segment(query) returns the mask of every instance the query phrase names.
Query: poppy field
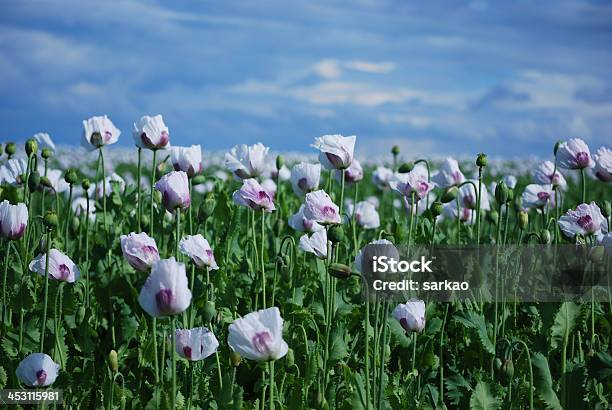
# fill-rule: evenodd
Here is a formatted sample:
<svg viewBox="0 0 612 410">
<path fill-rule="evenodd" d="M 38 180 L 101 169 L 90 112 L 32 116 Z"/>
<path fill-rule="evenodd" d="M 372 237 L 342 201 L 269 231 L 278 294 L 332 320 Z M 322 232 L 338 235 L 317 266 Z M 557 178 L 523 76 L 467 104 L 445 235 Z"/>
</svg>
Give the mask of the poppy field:
<svg viewBox="0 0 612 410">
<path fill-rule="evenodd" d="M 535 161 L 510 161 L 475 152 L 472 158 L 428 158 L 390 146 L 388 157 L 358 161 L 356 136 L 327 135 L 314 138 L 304 155 L 272 153 L 264 144 L 239 145 L 220 155 L 203 155 L 200 145 L 176 146 L 161 115 L 139 118 L 127 138 L 106 115 L 83 120 L 82 148 L 58 148 L 46 133 L 17 144 L 4 141 L 0 148 L 0 268 L 2 288 L 0 348 L 0 389 L 62 390 L 63 404 L 41 405 L 78 409 L 604 409 L 612 407 L 612 298 L 610 285 L 593 287 L 585 300 L 510 303 L 504 299 L 433 301 L 424 292 L 398 303 L 374 291 L 362 265 L 366 245 L 435 246 L 573 246 L 586 249 L 588 264 L 609 273 L 612 265 L 612 149 L 589 146 L 579 137 L 550 142 L 550 157 Z M 133 149 L 113 146 L 121 138 L 133 139 Z"/>
</svg>

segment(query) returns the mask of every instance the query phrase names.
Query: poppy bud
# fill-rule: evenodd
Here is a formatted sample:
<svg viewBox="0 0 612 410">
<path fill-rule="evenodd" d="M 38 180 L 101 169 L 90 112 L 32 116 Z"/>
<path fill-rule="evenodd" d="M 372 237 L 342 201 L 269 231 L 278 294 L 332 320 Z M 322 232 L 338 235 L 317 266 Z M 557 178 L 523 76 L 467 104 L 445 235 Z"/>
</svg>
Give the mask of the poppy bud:
<svg viewBox="0 0 612 410">
<path fill-rule="evenodd" d="M 514 199 L 514 190 L 510 188 L 507 188 L 507 199 L 506 203 L 509 203 L 513 201 Z"/>
<path fill-rule="evenodd" d="M 48 147 L 42 148 L 41 155 L 43 159 L 47 159 L 51 158 L 53 154 L 53 150 Z"/>
<path fill-rule="evenodd" d="M 488 163 L 487 155 L 483 153 L 479 153 L 476 160 L 476 165 L 479 167 L 486 167 Z"/>
<path fill-rule="evenodd" d="M 342 264 L 338 263 L 334 263 L 330 265 L 329 270 L 329 274 L 334 277 L 341 279 L 348 278 L 351 274 L 352 272 L 349 266 Z"/>
<path fill-rule="evenodd" d="M 214 317 L 216 313 L 216 307 L 214 301 L 210 300 L 206 302 L 203 313 L 204 323 L 210 323 Z"/>
<path fill-rule="evenodd" d="M 58 226 L 59 222 L 58 217 L 56 213 L 52 211 L 47 211 L 43 219 L 44 223 L 45 226 L 50 230 Z"/>
<path fill-rule="evenodd" d="M 239 353 L 236 352 L 232 350 L 230 353 L 230 358 L 231 362 L 234 367 L 238 367 L 240 365 L 242 358 Z"/>
<path fill-rule="evenodd" d="M 395 156 L 399 155 L 400 151 L 400 147 L 398 145 L 394 145 L 391 150 L 391 153 Z"/>
<path fill-rule="evenodd" d="M 277 171 L 280 171 L 284 165 L 284 158 L 282 155 L 278 155 L 276 158 L 276 167 Z"/>
<path fill-rule="evenodd" d="M 602 246 L 593 246 L 589 251 L 589 259 L 591 262 L 596 263 L 602 260 L 604 256 L 605 252 L 605 248 Z"/>
<path fill-rule="evenodd" d="M 529 220 L 527 212 L 523 211 L 519 211 L 518 216 L 519 227 L 521 230 L 525 230 L 527 228 Z"/>
<path fill-rule="evenodd" d="M 41 179 L 40 174 L 36 171 L 32 171 L 29 176 L 28 183 L 28 187 L 31 191 L 35 191 L 38 187 L 40 185 Z"/>
<path fill-rule="evenodd" d="M 343 229 L 340 225 L 336 225 L 329 229 L 328 234 L 328 239 L 333 243 L 339 243 L 345 240 L 346 239 L 345 234 Z"/>
<path fill-rule="evenodd" d="M 556 156 L 558 150 L 560 146 L 564 141 L 560 140 L 558 140 L 555 144 L 553 150 L 553 154 Z"/>
<path fill-rule="evenodd" d="M 65 174 L 64 178 L 65 182 L 71 185 L 75 184 L 77 182 L 78 178 L 76 171 L 73 169 L 68 169 Z"/>
<path fill-rule="evenodd" d="M 85 317 L 86 309 L 82 304 L 78 309 L 77 312 L 77 323 L 81 324 L 82 323 L 83 323 Z"/>
<path fill-rule="evenodd" d="M 158 204 L 162 202 L 162 194 L 160 191 L 156 190 L 153 192 L 153 196 L 154 202 Z"/>
<path fill-rule="evenodd" d="M 456 186 L 452 186 L 445 190 L 443 194 L 441 199 L 443 203 L 448 203 L 456 199 L 456 198 L 458 194 L 458 189 Z"/>
<path fill-rule="evenodd" d="M 7 144 L 6 142 L 5 149 L 6 153 L 10 159 L 16 152 L 17 148 L 14 142 L 9 142 Z"/>
<path fill-rule="evenodd" d="M 604 200 L 599 203 L 599 207 L 603 216 L 608 219 L 612 213 L 612 205 L 610 201 L 608 200 Z"/>
<path fill-rule="evenodd" d="M 118 356 L 116 351 L 115 350 L 111 350 L 108 356 L 110 367 L 114 374 L 118 372 L 119 363 L 118 365 Z"/>
<path fill-rule="evenodd" d="M 199 209 L 199 213 L 200 219 L 204 220 L 210 217 L 214 212 L 216 205 L 215 195 L 210 191 L 206 196 Z"/>
<path fill-rule="evenodd" d="M 163 161 L 159 163 L 158 163 L 156 167 L 155 173 L 156 179 L 158 179 L 166 173 L 166 163 L 167 162 Z"/>
<path fill-rule="evenodd" d="M 72 218 L 72 222 L 71 224 L 73 231 L 77 231 L 79 229 L 80 225 L 80 219 L 76 216 Z"/>
<path fill-rule="evenodd" d="M 45 176 L 41 176 L 40 179 L 40 185 L 46 188 L 50 188 L 49 189 L 53 188 L 53 186 L 49 178 Z"/>
<path fill-rule="evenodd" d="M 495 209 L 490 209 L 492 210 L 488 212 L 486 216 L 487 220 L 492 224 L 496 225 L 497 223 L 498 218 L 499 214 L 498 213 Z"/>
<path fill-rule="evenodd" d="M 205 175 L 199 174 L 191 178 L 192 185 L 200 185 L 204 183 L 205 183 L 206 179 Z"/>
<path fill-rule="evenodd" d="M 294 353 L 293 349 L 289 348 L 286 355 L 286 362 L 288 367 L 290 367 L 294 365 L 295 361 Z"/>
<path fill-rule="evenodd" d="M 400 166 L 398 170 L 399 173 L 407 173 L 411 172 L 414 168 L 414 163 L 410 162 L 406 162 L 401 165 Z"/>
<path fill-rule="evenodd" d="M 502 365 L 501 370 L 504 377 L 506 381 L 510 381 L 513 377 L 514 373 L 514 367 L 512 359 L 513 358 L 509 358 L 505 360 L 505 361 Z"/>
<path fill-rule="evenodd" d="M 442 214 L 443 209 L 443 205 L 441 202 L 437 201 L 435 203 L 434 201 L 431 207 L 431 212 L 434 218 Z"/>
<path fill-rule="evenodd" d="M 36 154 L 38 150 L 38 143 L 35 138 L 31 138 L 26 141 L 25 146 L 25 150 L 28 157 L 32 155 L 32 154 Z"/>
<path fill-rule="evenodd" d="M 542 229 L 540 232 L 540 240 L 541 244 L 550 244 L 551 242 L 551 234 L 549 230 L 547 229 Z"/>
<path fill-rule="evenodd" d="M 88 191 L 91 185 L 90 180 L 86 178 L 84 179 L 83 179 L 81 184 L 82 188 L 84 191 Z"/>
<path fill-rule="evenodd" d="M 500 358 L 495 358 L 494 363 L 494 367 L 497 372 L 499 372 L 500 371 L 502 366 L 502 362 Z"/>
<path fill-rule="evenodd" d="M 500 206 L 506 203 L 508 198 L 508 188 L 504 181 L 502 181 L 496 186 L 495 191 L 495 197 L 496 201 Z"/>
</svg>

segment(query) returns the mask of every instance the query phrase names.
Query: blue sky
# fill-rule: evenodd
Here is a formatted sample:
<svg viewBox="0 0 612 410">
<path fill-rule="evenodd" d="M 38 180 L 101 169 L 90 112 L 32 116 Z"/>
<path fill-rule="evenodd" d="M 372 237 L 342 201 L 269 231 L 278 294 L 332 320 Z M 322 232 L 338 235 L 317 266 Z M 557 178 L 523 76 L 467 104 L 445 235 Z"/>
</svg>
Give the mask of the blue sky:
<svg viewBox="0 0 612 410">
<path fill-rule="evenodd" d="M 329 133 L 356 134 L 361 154 L 388 152 L 390 145 L 399 144 L 407 155 L 450 154 L 461 155 L 484 151 L 494 155 L 549 155 L 555 140 L 575 136 L 585 138 L 593 149 L 612 140 L 612 2 L 518 1 L 511 4 L 482 1 L 415 2 L 376 0 L 348 1 L 221 1 L 217 2 L 61 1 L 5 1 L 0 2 L 0 140 L 20 140 L 40 131 L 49 132 L 57 143 L 78 143 L 83 118 L 106 113 L 123 132 L 119 144 L 131 145 L 131 124 L 141 115 L 163 113 L 174 145 L 200 143 L 204 149 L 224 149 L 238 143 L 263 142 L 274 149 L 308 151 L 314 137 Z"/>
</svg>

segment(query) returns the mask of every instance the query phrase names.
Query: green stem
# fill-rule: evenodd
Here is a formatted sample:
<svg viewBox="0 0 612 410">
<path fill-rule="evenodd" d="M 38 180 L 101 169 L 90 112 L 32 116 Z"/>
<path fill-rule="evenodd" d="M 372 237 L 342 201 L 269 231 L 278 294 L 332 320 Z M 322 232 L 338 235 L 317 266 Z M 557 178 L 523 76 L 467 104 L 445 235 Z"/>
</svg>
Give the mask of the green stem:
<svg viewBox="0 0 612 410">
<path fill-rule="evenodd" d="M 142 148 L 138 147 L 137 175 L 137 228 L 138 232 L 141 232 L 142 204 L 141 191 L 141 166 Z"/>
<path fill-rule="evenodd" d="M 4 260 L 3 284 L 2 293 L 2 304 L 1 309 L 2 315 L 0 316 L 2 321 L 3 327 L 3 331 L 5 327 L 5 319 L 6 309 L 8 306 L 6 299 L 6 288 L 8 272 L 9 259 L 10 245 L 10 240 L 6 238 L 6 250 Z"/>
<path fill-rule="evenodd" d="M 157 151 L 153 149 L 153 159 L 151 173 L 151 179 L 150 202 L 150 217 L 149 226 L 150 236 L 153 237 L 154 231 L 154 220 L 153 216 L 154 210 L 154 203 L 153 198 L 155 183 L 155 175 L 156 161 L 156 157 Z"/>
<path fill-rule="evenodd" d="M 274 361 L 270 361 L 269 364 L 269 374 L 270 372 L 269 387 L 270 391 L 269 406 L 270 410 L 274 410 L 275 406 L 274 399 Z"/>
<path fill-rule="evenodd" d="M 49 279 L 48 275 L 49 267 L 49 254 L 51 238 L 51 233 L 50 229 L 47 229 L 45 244 L 46 251 L 45 256 L 45 274 L 44 297 L 43 319 L 42 322 L 40 336 L 40 345 L 39 352 L 44 352 L 44 339 L 46 327 L 47 312 L 48 302 L 48 287 Z"/>
<path fill-rule="evenodd" d="M 68 204 L 66 207 L 65 223 L 64 232 L 64 248 L 67 252 L 68 248 L 68 228 L 70 217 L 70 213 L 72 200 L 73 188 L 73 184 L 69 184 L 69 197 Z"/>
<path fill-rule="evenodd" d="M 482 167 L 479 167 L 478 182 L 477 202 L 476 217 L 477 246 L 480 245 L 480 228 L 481 220 L 480 216 L 481 212 L 481 200 L 482 194 L 481 196 L 482 188 Z"/>
<path fill-rule="evenodd" d="M 521 340 L 518 340 L 514 343 L 520 344 L 523 346 L 523 350 L 526 354 L 528 363 L 529 371 L 530 382 L 529 397 L 529 406 L 530 410 L 534 410 L 533 401 L 533 371 L 531 359 L 530 350 L 528 346 L 525 342 Z"/>
<path fill-rule="evenodd" d="M 155 352 L 154 358 L 155 376 L 155 380 L 156 388 L 157 388 L 159 381 L 159 361 L 158 357 L 157 334 L 157 318 L 153 316 L 152 327 L 153 338 L 154 354 Z"/>
<path fill-rule="evenodd" d="M 382 327 L 382 334 L 381 357 L 379 378 L 378 389 L 378 401 L 377 408 L 380 409 L 382 408 L 383 393 L 383 378 L 385 371 L 385 362 L 387 338 L 387 324 L 388 304 L 388 300 L 383 300 Z"/>
<path fill-rule="evenodd" d="M 261 225 L 261 241 L 260 248 L 261 272 L 261 276 L 263 295 L 262 305 L 265 310 L 266 306 L 266 284 L 265 261 L 264 255 L 265 243 L 265 212 L 262 208 Z"/>
<path fill-rule="evenodd" d="M 86 189 L 85 191 L 86 206 L 85 225 L 85 259 L 87 268 L 86 271 L 86 306 L 90 306 L 90 276 L 89 255 L 89 226 L 90 204 L 89 195 Z"/>
<path fill-rule="evenodd" d="M 171 350 L 170 354 L 172 358 L 171 363 L 172 361 L 172 385 L 171 408 L 176 410 L 176 352 L 175 354 L 176 346 L 176 317 L 172 316 L 171 322 L 172 328 L 172 333 L 171 337 L 172 343 Z M 180 211 L 179 213 L 177 209 L 177 215 L 180 215 Z"/>
<path fill-rule="evenodd" d="M 586 179 L 585 168 L 581 168 L 581 173 L 582 191 L 582 203 L 586 203 Z"/>
</svg>

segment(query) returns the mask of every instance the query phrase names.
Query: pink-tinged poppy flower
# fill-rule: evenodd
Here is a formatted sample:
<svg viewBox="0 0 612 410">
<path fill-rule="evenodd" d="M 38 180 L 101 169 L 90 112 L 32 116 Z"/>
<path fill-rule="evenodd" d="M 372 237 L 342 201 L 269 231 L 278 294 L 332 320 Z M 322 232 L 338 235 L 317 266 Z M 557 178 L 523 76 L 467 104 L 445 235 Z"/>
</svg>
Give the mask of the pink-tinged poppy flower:
<svg viewBox="0 0 612 410">
<path fill-rule="evenodd" d="M 10 240 L 18 240 L 24 235 L 28 222 L 28 211 L 27 207 L 23 202 L 16 205 L 12 205 L 5 199 L 0 205 L 0 231 L 2 235 Z"/>
<path fill-rule="evenodd" d="M 354 212 L 355 220 L 359 226 L 365 229 L 374 229 L 380 227 L 380 217 L 377 211 L 375 206 L 371 203 L 367 201 L 363 201 L 358 203 L 354 209 L 352 203 L 347 207 L 347 211 L 351 216 Z"/>
<path fill-rule="evenodd" d="M 581 139 L 577 138 L 573 138 L 560 144 L 556 154 L 556 161 L 558 166 L 565 169 L 577 169 L 590 168 L 594 166 L 594 162 L 591 156 L 588 145 Z"/>
<path fill-rule="evenodd" d="M 253 178 L 260 175 L 264 172 L 266 164 L 266 159 L 269 149 L 259 142 L 251 147 L 244 144 L 233 147 L 230 152 L 225 154 L 225 167 L 234 174 L 235 179 L 240 180 Z"/>
<path fill-rule="evenodd" d="M 187 256 L 200 268 L 208 268 L 213 270 L 217 270 L 218 266 L 215 260 L 214 254 L 208 242 L 201 234 L 198 234 L 193 236 L 187 236 L 182 239 L 179 244 L 180 251 Z"/>
<path fill-rule="evenodd" d="M 121 235 L 120 239 L 123 255 L 131 266 L 138 271 L 145 272 L 149 271 L 154 263 L 160 260 L 159 252 L 154 238 L 149 237 L 146 233 L 135 233 L 133 232 L 128 235 Z"/>
<path fill-rule="evenodd" d="M 166 149 L 169 145 L 169 130 L 163 120 L 162 115 L 150 116 L 144 115 L 134 124 L 132 133 L 134 141 L 137 147 L 153 150 Z"/>
<path fill-rule="evenodd" d="M 154 317 L 170 316 L 181 313 L 189 307 L 192 298 L 192 294 L 188 287 L 188 281 L 184 264 L 176 261 L 173 257 L 169 259 L 163 259 L 153 264 L 151 272 L 141 290 L 138 301 L 142 308 L 150 315 Z"/>
<path fill-rule="evenodd" d="M 177 329 L 175 333 L 176 343 L 176 351 L 178 355 L 190 361 L 197 361 L 205 359 L 217 351 L 219 343 L 213 332 L 203 326 L 198 328 L 190 329 Z"/>
<path fill-rule="evenodd" d="M 390 169 L 383 166 L 378 166 L 374 171 L 372 175 L 372 181 L 379 189 L 384 190 L 390 188 L 390 182 L 394 177 L 394 172 Z"/>
<path fill-rule="evenodd" d="M 555 195 L 551 185 L 547 184 L 546 185 L 530 184 L 525 189 L 521 196 L 522 204 L 525 208 L 535 208 L 542 209 L 547 207 L 552 208 L 555 206 Z"/>
<path fill-rule="evenodd" d="M 299 248 L 304 251 L 314 254 L 317 258 L 322 259 L 326 259 L 328 251 L 328 242 L 330 245 L 331 242 L 327 240 L 327 234 L 325 229 L 313 233 L 310 237 L 306 234 L 301 237 L 299 243 Z"/>
<path fill-rule="evenodd" d="M 185 171 L 190 179 L 202 171 L 202 154 L 200 145 L 193 145 L 189 147 L 182 147 L 174 146 L 170 148 L 171 160 L 175 171 Z"/>
<path fill-rule="evenodd" d="M 321 163 L 313 164 L 302 162 L 303 163 L 296 164 L 291 171 L 291 182 L 294 193 L 298 196 L 303 196 L 307 193 L 318 189 L 320 181 L 321 167 Z"/>
<path fill-rule="evenodd" d="M 288 344 L 282 339 L 283 324 L 283 320 L 277 307 L 270 308 L 250 313 L 241 318 L 237 319 L 229 325 L 228 332 L 228 343 L 231 349 L 239 354 L 243 357 L 250 360 L 263 361 L 276 360 L 286 356 L 288 349 Z"/>
<path fill-rule="evenodd" d="M 463 207 L 471 209 L 476 211 L 477 205 L 477 198 L 476 191 L 472 184 L 467 184 L 462 186 L 459 190 L 459 194 Z M 490 210 L 489 194 L 484 184 L 482 186 L 481 201 L 480 205 L 481 210 Z M 477 188 L 479 184 L 477 180 L 471 180 Z"/>
<path fill-rule="evenodd" d="M 381 245 L 376 247 L 376 256 L 386 256 L 391 259 L 391 258 L 399 260 L 399 253 L 397 249 L 393 243 L 388 240 L 384 239 L 380 239 L 371 242 L 365 246 L 359 251 L 354 260 L 355 270 L 360 273 L 364 273 L 364 268 L 363 263 L 364 253 L 369 245 Z"/>
<path fill-rule="evenodd" d="M 300 207 L 298 212 L 290 217 L 288 221 L 289 226 L 295 230 L 301 232 L 308 232 L 312 233 L 324 229 L 324 227 L 316 222 L 305 217 L 304 213 L 304 209 L 305 205 L 303 203 Z"/>
<path fill-rule="evenodd" d="M 304 210 L 304 215 L 307 219 L 315 221 L 322 225 L 337 224 L 341 224 L 341 217 L 339 214 L 339 207 L 333 203 L 329 195 L 322 190 L 319 190 L 306 194 Z"/>
<path fill-rule="evenodd" d="M 263 180 L 261 184 L 260 184 L 262 188 L 265 190 L 273 201 L 276 194 L 277 188 L 277 187 L 276 183 L 270 178 L 266 178 L 268 179 Z"/>
<path fill-rule="evenodd" d="M 350 183 L 354 183 L 358 182 L 362 180 L 364 175 L 362 166 L 357 159 L 354 159 L 349 167 L 344 170 L 344 176 L 345 182 Z M 335 170 L 334 174 L 337 181 L 341 181 L 342 174 L 342 170 Z"/>
<path fill-rule="evenodd" d="M 428 193 L 434 188 L 434 183 L 428 182 L 426 173 L 422 172 L 419 168 L 414 168 L 411 172 L 404 174 L 397 174 L 395 179 L 390 182 L 390 187 L 403 195 L 409 203 L 412 203 L 412 198 L 414 193 L 414 201 L 417 202 L 427 197 Z"/>
<path fill-rule="evenodd" d="M 354 148 L 356 140 L 356 136 L 343 137 L 342 135 L 325 135 L 315 139 L 315 142 L 312 146 L 320 151 L 319 160 L 326 169 L 337 169 L 339 170 L 348 168 L 352 164 L 354 153 Z"/>
<path fill-rule="evenodd" d="M 251 178 L 252 179 L 245 179 L 241 188 L 233 193 L 233 199 L 236 204 L 248 207 L 255 210 L 263 210 L 270 213 L 276 209 L 272 198 L 269 194 L 256 180 Z"/>
<path fill-rule="evenodd" d="M 533 171 L 532 175 L 535 182 L 539 184 L 550 184 L 559 187 L 562 191 L 567 187 L 567 183 L 564 177 L 560 172 L 559 169 L 555 170 L 555 166 L 553 162 L 549 161 L 544 161 L 537 166 Z"/>
<path fill-rule="evenodd" d="M 432 176 L 432 181 L 440 187 L 445 188 L 452 186 L 457 186 L 465 181 L 465 176 L 461 171 L 459 167 L 458 162 L 454 159 L 449 157 L 445 159 L 440 168 L 438 172 Z"/>
<path fill-rule="evenodd" d="M 48 273 L 50 278 L 71 283 L 75 282 L 80 276 L 80 272 L 78 268 L 70 258 L 55 248 L 49 250 L 49 260 Z M 29 270 L 44 276 L 45 274 L 46 254 L 40 254 L 29 263 Z"/>
<path fill-rule="evenodd" d="M 593 171 L 596 177 L 600 180 L 604 182 L 612 182 L 612 150 L 606 147 L 600 147 L 597 152 L 594 156 L 595 162 L 595 167 Z"/>
<path fill-rule="evenodd" d="M 426 322 L 425 313 L 425 305 L 424 301 L 416 299 L 410 299 L 404 304 L 398 304 L 394 310 L 393 313 L 394 318 L 399 322 L 403 329 L 407 332 L 421 332 L 424 330 Z"/>
<path fill-rule="evenodd" d="M 559 219 L 558 225 L 565 235 L 572 237 L 578 234 L 586 236 L 587 235 L 597 235 L 608 232 L 608 225 L 606 220 L 603 216 L 600 209 L 594 201 L 589 204 L 584 203 L 579 205 L 575 210 L 569 210 L 562 216 Z"/>
<path fill-rule="evenodd" d="M 116 143 L 121 133 L 121 131 L 115 127 L 111 120 L 105 115 L 103 116 L 95 116 L 83 121 L 83 132 L 82 145 L 86 148 L 92 151 L 106 145 L 110 145 Z"/>
<path fill-rule="evenodd" d="M 167 211 L 172 212 L 176 210 L 176 209 L 185 210 L 190 207 L 191 201 L 187 172 L 179 171 L 173 171 L 161 177 L 160 180 L 156 183 L 155 188 L 162 193 L 162 203 Z"/>
<path fill-rule="evenodd" d="M 472 209 L 464 207 L 460 207 L 458 211 L 457 205 L 454 201 L 444 205 L 442 215 L 446 218 L 453 220 L 455 220 L 459 217 L 460 222 L 470 225 L 475 224 L 475 211 Z"/>
<path fill-rule="evenodd" d="M 59 364 L 54 362 L 51 357 L 43 353 L 32 353 L 22 360 L 19 364 L 16 370 L 16 374 L 20 381 L 26 385 L 31 387 L 42 386 L 48 386 L 54 383 L 58 375 L 60 367 Z"/>
</svg>

